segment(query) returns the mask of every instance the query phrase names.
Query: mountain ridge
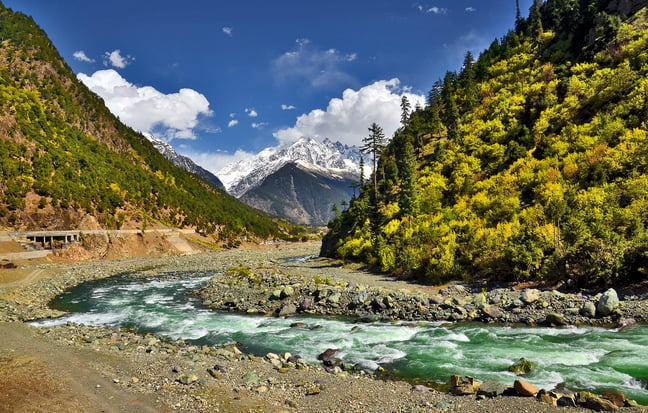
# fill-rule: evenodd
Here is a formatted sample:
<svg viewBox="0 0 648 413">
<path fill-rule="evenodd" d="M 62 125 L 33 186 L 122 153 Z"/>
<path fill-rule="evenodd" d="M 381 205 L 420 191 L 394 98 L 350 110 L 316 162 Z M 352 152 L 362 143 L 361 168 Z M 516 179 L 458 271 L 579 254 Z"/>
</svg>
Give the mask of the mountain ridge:
<svg viewBox="0 0 648 413">
<path fill-rule="evenodd" d="M 331 173 L 345 173 L 354 174 L 358 179 L 360 175 L 360 157 L 364 157 L 357 147 L 345 145 L 338 142 L 333 143 L 328 138 L 321 142 L 311 138 L 302 137 L 297 141 L 285 146 L 266 148 L 255 156 L 248 159 L 229 164 L 217 172 L 217 177 L 222 181 L 229 193 L 236 197 L 240 197 L 253 188 L 261 184 L 264 179 L 281 168 L 288 163 L 300 161 L 323 168 L 322 172 L 329 169 Z"/>
</svg>

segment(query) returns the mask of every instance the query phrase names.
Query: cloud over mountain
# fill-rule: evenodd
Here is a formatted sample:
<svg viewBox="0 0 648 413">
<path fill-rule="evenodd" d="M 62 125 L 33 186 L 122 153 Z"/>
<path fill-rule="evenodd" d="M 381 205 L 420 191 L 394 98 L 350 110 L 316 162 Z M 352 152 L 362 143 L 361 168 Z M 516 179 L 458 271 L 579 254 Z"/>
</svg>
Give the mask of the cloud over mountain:
<svg viewBox="0 0 648 413">
<path fill-rule="evenodd" d="M 155 134 L 167 140 L 178 139 L 195 139 L 194 129 L 198 126 L 200 116 L 208 116 L 212 113 L 209 107 L 209 102 L 204 95 L 194 90 L 186 88 L 180 89 L 177 93 L 165 94 L 149 86 L 139 87 L 130 83 L 113 69 L 97 71 L 90 76 L 82 73 L 78 73 L 78 78 L 94 92 L 103 98 L 108 108 L 127 125 L 139 131 Z"/>
<path fill-rule="evenodd" d="M 410 93 L 401 86 L 399 79 L 395 78 L 390 80 L 381 80 L 357 90 L 347 89 L 343 92 L 342 98 L 331 99 L 326 110 L 316 109 L 307 114 L 303 114 L 298 117 L 293 127 L 277 131 L 273 134 L 282 144 L 295 141 L 302 137 L 308 137 L 321 139 L 327 138 L 351 145 L 361 145 L 362 139 L 368 135 L 367 128 L 374 122 L 379 123 L 389 139 L 400 125 L 401 111 L 400 107 L 402 95 L 406 95 L 413 109 L 417 104 L 425 105 L 425 96 Z"/>
</svg>

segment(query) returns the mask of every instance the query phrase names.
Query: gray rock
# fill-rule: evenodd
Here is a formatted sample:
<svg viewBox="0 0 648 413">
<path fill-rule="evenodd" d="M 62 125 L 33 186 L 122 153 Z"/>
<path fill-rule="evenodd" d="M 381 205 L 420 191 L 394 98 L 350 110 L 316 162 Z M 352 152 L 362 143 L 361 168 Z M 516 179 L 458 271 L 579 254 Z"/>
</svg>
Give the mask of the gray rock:
<svg viewBox="0 0 648 413">
<path fill-rule="evenodd" d="M 615 290 L 611 288 L 606 291 L 600 298 L 597 305 L 597 309 L 598 313 L 602 316 L 606 316 L 612 313 L 619 305 L 619 300 L 617 294 Z"/>
<path fill-rule="evenodd" d="M 496 306 L 485 305 L 481 310 L 485 316 L 491 319 L 497 319 L 501 317 L 502 315 L 502 311 Z"/>
<path fill-rule="evenodd" d="M 488 299 L 485 293 L 480 293 L 475 295 L 473 299 L 473 303 L 476 307 L 480 307 L 485 305 L 488 303 Z"/>
<path fill-rule="evenodd" d="M 497 381 L 493 380 L 487 380 L 481 384 L 477 394 L 482 395 L 489 397 L 496 397 L 502 395 L 506 389 L 505 385 Z"/>
<path fill-rule="evenodd" d="M 282 305 L 280 309 L 279 310 L 279 316 L 286 316 L 295 314 L 297 312 L 297 308 L 295 304 L 289 302 Z"/>
<path fill-rule="evenodd" d="M 530 304 L 536 301 L 540 298 L 540 294 L 539 290 L 535 289 L 526 289 L 524 290 L 523 290 L 520 298 L 524 303 L 529 304 Z"/>
<path fill-rule="evenodd" d="M 589 301 L 588 301 L 583 304 L 583 305 L 579 312 L 581 316 L 590 318 L 594 318 L 596 314 L 596 307 L 593 302 Z"/>
<path fill-rule="evenodd" d="M 561 314 L 557 313 L 553 312 L 555 313 L 551 313 L 547 314 L 546 319 L 546 323 L 556 326 L 564 326 L 569 324 L 569 323 L 565 317 Z"/>
<path fill-rule="evenodd" d="M 294 295 L 294 290 L 292 286 L 286 286 L 281 290 L 280 297 L 283 298 L 290 297 Z"/>
<path fill-rule="evenodd" d="M 340 301 L 341 297 L 341 293 L 337 292 L 335 293 L 334 293 L 330 296 L 327 298 L 328 302 L 334 304 L 338 304 Z"/>
<path fill-rule="evenodd" d="M 254 372 L 246 372 L 242 377 L 244 384 L 249 385 L 259 384 L 261 381 L 260 377 Z"/>
</svg>

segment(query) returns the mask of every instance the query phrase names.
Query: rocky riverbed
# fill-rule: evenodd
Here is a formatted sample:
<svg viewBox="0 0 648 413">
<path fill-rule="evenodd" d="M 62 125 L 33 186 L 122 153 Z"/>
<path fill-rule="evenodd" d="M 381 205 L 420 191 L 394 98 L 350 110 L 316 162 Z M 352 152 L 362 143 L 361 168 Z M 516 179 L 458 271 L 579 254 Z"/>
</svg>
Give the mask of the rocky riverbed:
<svg viewBox="0 0 648 413">
<path fill-rule="evenodd" d="M 303 261 L 288 258 L 316 254 L 319 244 L 305 243 L 178 257 L 150 258 L 78 264 L 70 267 L 51 265 L 38 268 L 60 274 L 4 294 L 0 299 L 0 331 L 7 339 L 0 346 L 0 369 L 23 357 L 30 357 L 50 367 L 50 376 L 74 376 L 74 371 L 64 371 L 66 366 L 51 367 L 56 354 L 78 354 L 84 365 L 95 366 L 96 383 L 83 379 L 82 387 L 90 394 L 110 387 L 111 398 L 137 394 L 149 396 L 149 410 L 186 411 L 350 411 L 529 412 L 553 412 L 563 396 L 581 407 L 561 407 L 560 411 L 582 411 L 584 406 L 595 409 L 616 409 L 603 399 L 585 393 L 571 396 L 565 391 L 548 392 L 526 387 L 523 380 L 510 390 L 499 384 L 500 391 L 514 396 L 493 398 L 490 388 L 499 386 L 460 376 L 450 379 L 450 388 L 457 396 L 399 381 L 379 380 L 363 373 L 353 373 L 334 368 L 306 364 L 295 354 L 271 354 L 259 357 L 240 353 L 234 345 L 225 348 L 199 347 L 180 341 L 172 342 L 122 329 L 87 327 L 72 325 L 35 329 L 23 325 L 22 321 L 60 315 L 46 306 L 54 296 L 79 283 L 122 273 L 131 273 L 135 276 L 169 276 L 176 277 L 223 272 L 197 293 L 209 307 L 234 311 L 287 316 L 294 313 L 349 315 L 369 321 L 380 319 L 432 320 L 477 320 L 488 322 L 543 324 L 581 323 L 609 325 L 632 319 L 644 322 L 647 314 L 645 296 L 621 296 L 618 304 L 611 295 L 589 296 L 525 289 L 503 288 L 473 292 L 469 287 L 456 285 L 438 289 L 365 273 L 322 259 Z M 19 378 L 20 368 L 5 376 L 1 388 Z M 35 344 L 41 341 L 48 354 L 37 354 Z M 626 411 L 645 411 L 638 407 L 622 407 Z M 135 406 L 132 411 L 146 411 Z M 42 411 L 32 408 L 25 411 Z"/>
</svg>

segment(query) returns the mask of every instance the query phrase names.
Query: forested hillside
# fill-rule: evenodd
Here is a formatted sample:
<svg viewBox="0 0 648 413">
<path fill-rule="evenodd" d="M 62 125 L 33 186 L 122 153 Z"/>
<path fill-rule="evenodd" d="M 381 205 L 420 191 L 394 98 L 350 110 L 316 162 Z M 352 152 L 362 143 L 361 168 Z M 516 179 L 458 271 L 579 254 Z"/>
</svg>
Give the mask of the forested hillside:
<svg viewBox="0 0 648 413">
<path fill-rule="evenodd" d="M 377 188 L 370 179 L 346 212 L 330 223 L 322 254 L 366 262 L 378 270 L 398 274 L 410 274 L 435 282 L 458 279 L 569 281 L 575 285 L 598 285 L 645 280 L 648 273 L 648 88 L 648 15 L 645 1 L 536 0 L 526 19 L 519 14 L 513 30 L 496 41 L 475 60 L 468 52 L 460 73 L 449 72 L 431 88 L 427 106 L 410 112 L 407 102 L 403 103 L 403 125 L 386 147 L 378 147 Z"/>
<path fill-rule="evenodd" d="M 0 3 L 0 183 L 0 229 L 63 229 L 78 228 L 83 219 L 89 216 L 105 228 L 118 228 L 129 221 L 144 230 L 149 223 L 158 222 L 165 225 L 194 227 L 201 232 L 218 235 L 224 240 L 236 239 L 242 235 L 261 237 L 282 237 L 291 226 L 243 204 L 219 189 L 176 167 L 156 150 L 146 138 L 125 126 L 109 112 L 101 99 L 82 85 L 60 56 L 46 35 L 29 17 L 6 8 Z"/>
</svg>

